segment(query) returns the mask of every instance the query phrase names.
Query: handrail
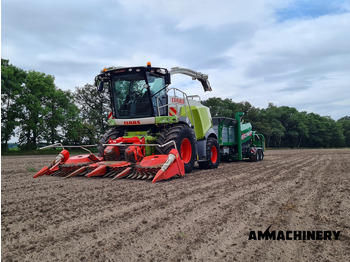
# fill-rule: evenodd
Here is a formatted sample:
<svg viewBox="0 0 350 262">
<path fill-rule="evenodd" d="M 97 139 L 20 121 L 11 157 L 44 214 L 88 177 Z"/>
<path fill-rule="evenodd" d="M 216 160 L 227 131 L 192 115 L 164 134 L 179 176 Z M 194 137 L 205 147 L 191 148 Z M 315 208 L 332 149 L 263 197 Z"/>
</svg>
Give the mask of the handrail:
<svg viewBox="0 0 350 262">
<path fill-rule="evenodd" d="M 192 111 L 190 102 L 189 101 L 189 97 L 193 98 L 194 97 L 200 97 L 197 95 L 188 96 L 186 93 L 179 89 L 175 88 L 167 88 L 167 89 L 166 93 L 169 100 L 169 94 L 172 90 L 173 92 L 173 96 L 175 99 L 180 97 L 176 95 L 176 92 L 178 92 L 182 94 L 182 99 L 185 103 L 184 104 L 185 108 L 185 112 L 186 116 L 190 121 L 192 126 L 195 127 L 194 120 L 194 116 Z M 161 98 L 157 97 L 157 106 L 158 116 L 160 116 L 160 109 L 165 107 L 169 107 L 170 104 L 174 104 L 169 102 L 168 103 L 164 105 L 160 106 L 159 103 L 160 99 Z M 176 104 L 177 114 L 178 116 L 180 111 L 177 103 L 174 103 Z M 191 119 L 189 118 L 189 114 L 190 114 L 191 115 Z M 189 111 L 190 112 L 188 114 L 188 109 Z"/>
<path fill-rule="evenodd" d="M 56 143 L 51 145 L 50 145 L 39 148 L 39 150 L 43 149 L 52 148 L 57 148 L 61 147 L 62 149 L 69 148 L 80 148 L 90 153 L 91 155 L 92 153 L 92 152 L 86 148 L 84 147 L 95 147 L 99 146 L 97 144 L 93 145 L 84 145 L 78 146 L 62 145 L 62 143 Z"/>
<path fill-rule="evenodd" d="M 198 98 L 198 100 L 201 104 L 201 99 L 199 95 L 187 95 L 187 97 L 194 100 L 194 98 Z"/>
</svg>

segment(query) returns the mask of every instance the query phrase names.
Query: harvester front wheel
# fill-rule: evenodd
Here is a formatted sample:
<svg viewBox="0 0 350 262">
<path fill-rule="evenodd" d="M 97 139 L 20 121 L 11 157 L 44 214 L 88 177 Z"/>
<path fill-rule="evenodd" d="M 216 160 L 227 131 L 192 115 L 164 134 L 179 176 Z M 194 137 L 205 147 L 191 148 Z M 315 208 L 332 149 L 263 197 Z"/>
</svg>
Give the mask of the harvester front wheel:
<svg viewBox="0 0 350 262">
<path fill-rule="evenodd" d="M 219 166 L 220 160 L 220 154 L 219 145 L 217 139 L 213 137 L 209 137 L 207 140 L 206 149 L 206 155 L 207 160 L 204 162 L 198 162 L 200 168 L 207 169 L 217 168 Z"/>
<path fill-rule="evenodd" d="M 119 128 L 113 128 L 108 130 L 107 130 L 105 134 L 102 136 L 100 140 L 97 148 L 99 153 L 98 156 L 102 156 L 104 155 L 104 151 L 105 147 L 102 145 L 108 143 L 109 139 L 115 139 L 119 137 L 123 136 L 123 130 L 122 130 Z M 125 154 L 121 154 L 122 156 Z"/>
<path fill-rule="evenodd" d="M 177 150 L 179 151 L 181 157 L 184 162 L 185 168 L 185 173 L 189 173 L 193 170 L 196 152 L 196 148 L 195 137 L 194 133 L 189 126 L 185 125 L 175 125 L 163 130 L 160 134 L 157 142 L 160 144 L 164 144 L 169 142 L 173 140 L 175 142 Z M 169 154 L 170 150 L 174 148 L 174 144 L 170 144 L 164 147 L 156 147 L 155 149 L 157 154 Z"/>
</svg>

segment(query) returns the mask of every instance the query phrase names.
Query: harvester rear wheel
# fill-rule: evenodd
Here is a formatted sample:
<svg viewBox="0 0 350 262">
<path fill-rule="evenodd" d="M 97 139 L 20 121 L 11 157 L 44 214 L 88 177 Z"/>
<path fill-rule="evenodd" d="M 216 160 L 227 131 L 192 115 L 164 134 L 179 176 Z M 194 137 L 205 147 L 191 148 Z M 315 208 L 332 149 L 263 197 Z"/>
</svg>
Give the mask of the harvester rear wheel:
<svg viewBox="0 0 350 262">
<path fill-rule="evenodd" d="M 198 162 L 200 168 L 207 169 L 217 168 L 219 166 L 220 160 L 220 154 L 219 145 L 217 139 L 213 137 L 210 137 L 207 139 L 206 150 L 207 161 L 203 162 Z"/>
<path fill-rule="evenodd" d="M 103 144 L 107 144 L 110 138 L 111 139 L 115 139 L 119 137 L 123 136 L 123 130 L 120 128 L 116 127 L 108 130 L 106 132 L 101 138 L 99 142 L 99 144 L 97 148 L 99 153 L 98 156 L 103 156 L 104 151 L 105 147 Z M 124 151 L 124 147 L 120 147 L 120 151 L 122 150 Z M 121 153 L 121 156 L 124 156 L 124 152 L 119 152 Z"/>
<path fill-rule="evenodd" d="M 190 127 L 186 125 L 174 125 L 166 129 L 163 129 L 158 138 L 157 143 L 164 144 L 170 141 L 175 141 L 177 149 L 179 152 L 181 157 L 184 162 L 185 166 L 185 173 L 189 173 L 193 170 L 196 152 L 196 146 L 195 137 L 194 133 Z M 157 154 L 169 154 L 170 150 L 174 148 L 174 144 L 170 144 L 162 148 L 160 147 L 156 147 L 155 150 Z"/>
</svg>

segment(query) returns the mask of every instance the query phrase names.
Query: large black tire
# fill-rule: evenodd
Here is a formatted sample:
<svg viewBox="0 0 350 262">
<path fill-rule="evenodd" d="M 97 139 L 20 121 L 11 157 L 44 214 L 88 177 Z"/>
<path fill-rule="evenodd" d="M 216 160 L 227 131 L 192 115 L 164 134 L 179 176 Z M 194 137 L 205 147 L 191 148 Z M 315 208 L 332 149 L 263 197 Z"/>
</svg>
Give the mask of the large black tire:
<svg viewBox="0 0 350 262">
<path fill-rule="evenodd" d="M 206 159 L 208 159 L 204 162 L 198 162 L 200 168 L 207 169 L 211 169 L 216 168 L 219 166 L 220 162 L 220 152 L 219 145 L 217 139 L 213 137 L 209 137 L 207 140 L 206 147 Z"/>
<path fill-rule="evenodd" d="M 164 144 L 173 140 L 174 141 L 179 152 L 181 157 L 185 163 L 185 173 L 191 173 L 193 169 L 196 156 L 196 144 L 195 135 L 193 131 L 189 126 L 180 124 L 178 125 L 174 125 L 168 128 L 162 130 L 157 141 L 160 144 Z M 155 150 L 157 154 L 167 154 L 174 148 L 174 144 L 170 144 L 164 147 L 156 147 Z"/>
<path fill-rule="evenodd" d="M 258 151 L 256 154 L 249 157 L 249 161 L 252 162 L 256 162 L 258 158 L 257 159 Z"/>
<path fill-rule="evenodd" d="M 263 150 L 260 150 L 261 155 L 260 160 L 262 161 L 264 159 L 264 155 Z"/>
<path fill-rule="evenodd" d="M 97 148 L 99 153 L 98 156 L 103 156 L 103 154 L 105 147 L 102 145 L 108 143 L 109 139 L 115 139 L 119 137 L 123 136 L 123 131 L 121 128 L 117 127 L 107 130 L 106 132 L 101 138 L 100 140 Z M 121 147 L 120 146 L 120 150 L 125 148 Z M 121 156 L 125 155 L 123 154 L 125 153 L 121 153 Z"/>
<path fill-rule="evenodd" d="M 261 154 L 259 149 L 257 152 L 257 161 L 261 161 Z"/>
<path fill-rule="evenodd" d="M 262 150 L 258 150 L 258 161 L 262 161 L 263 159 L 263 154 Z"/>
</svg>

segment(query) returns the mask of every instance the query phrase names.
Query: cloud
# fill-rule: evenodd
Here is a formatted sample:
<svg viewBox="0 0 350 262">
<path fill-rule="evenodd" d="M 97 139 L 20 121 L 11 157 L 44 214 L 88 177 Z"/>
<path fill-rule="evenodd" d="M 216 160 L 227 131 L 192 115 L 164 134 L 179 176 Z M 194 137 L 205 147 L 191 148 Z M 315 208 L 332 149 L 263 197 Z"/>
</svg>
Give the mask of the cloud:
<svg viewBox="0 0 350 262">
<path fill-rule="evenodd" d="M 281 8 L 287 6 L 280 1 L 260 0 L 247 1 L 241 0 L 232 1 L 228 0 L 215 1 L 201 0 L 190 0 L 192 1 L 183 0 L 168 2 L 153 0 L 146 1 L 140 0 L 134 1 L 124 1 L 123 4 L 128 10 L 142 9 L 147 14 L 151 13 L 175 21 L 175 29 L 186 31 L 196 28 L 204 27 L 209 28 L 217 28 L 221 26 L 246 23 L 244 24 L 256 24 L 257 27 L 271 21 L 271 15 L 276 7 Z"/>
<path fill-rule="evenodd" d="M 59 88 L 68 89 L 90 83 L 104 66 L 126 66 L 143 65 L 150 60 L 153 65 L 170 68 L 174 66 L 186 67 L 208 74 L 213 88 L 213 93 L 203 93 L 198 82 L 185 78 L 177 77 L 176 84 L 192 94 L 197 92 L 204 98 L 215 96 L 232 99 L 237 102 L 248 101 L 258 107 L 266 107 L 268 102 L 295 107 L 300 110 L 329 115 L 336 119 L 350 114 L 347 104 L 349 100 L 350 38 L 350 1 L 342 1 L 291 0 L 285 1 L 270 0 L 238 1 L 223 0 L 219 1 L 195 0 L 163 1 L 157 0 L 111 1 L 113 0 L 76 2 L 65 0 L 44 2 L 37 0 L 2 0 L 2 56 L 18 67 L 28 70 L 32 69 L 54 75 Z"/>
<path fill-rule="evenodd" d="M 233 47 L 225 53 L 226 57 L 231 57 L 234 65 L 234 70 L 230 69 L 225 73 L 233 79 L 231 84 L 232 91 L 225 92 L 225 97 L 237 97 L 233 100 L 247 100 L 258 106 L 266 106 L 266 100 L 283 105 L 295 106 L 301 108 L 299 101 L 304 101 L 304 108 L 311 108 L 307 105 L 314 103 L 327 104 L 330 98 L 343 99 L 344 94 L 349 99 L 349 96 L 340 83 L 349 83 L 350 55 L 350 16 L 348 12 L 343 14 L 327 15 L 313 19 L 285 21 L 257 31 L 253 37 Z M 333 104 L 329 102 L 329 108 L 325 110 L 316 109 L 323 115 L 325 111 L 329 116 Z M 225 85 L 230 85 L 223 75 L 221 81 Z M 326 87 L 332 92 L 327 93 L 319 92 Z M 263 95 L 264 100 L 258 95 Z M 339 92 L 342 96 L 336 96 Z M 344 111 L 344 115 L 350 113 Z"/>
</svg>

